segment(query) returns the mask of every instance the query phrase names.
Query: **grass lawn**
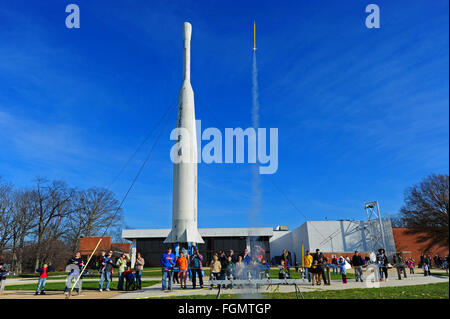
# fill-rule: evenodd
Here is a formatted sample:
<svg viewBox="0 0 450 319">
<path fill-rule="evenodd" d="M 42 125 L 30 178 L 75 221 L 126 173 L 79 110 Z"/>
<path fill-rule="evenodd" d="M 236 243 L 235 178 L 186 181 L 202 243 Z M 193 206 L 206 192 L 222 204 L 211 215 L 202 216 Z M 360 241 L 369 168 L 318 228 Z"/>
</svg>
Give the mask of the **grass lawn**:
<svg viewBox="0 0 450 319">
<path fill-rule="evenodd" d="M 30 290 L 34 291 L 37 286 L 37 279 L 35 284 L 13 285 L 5 287 L 5 290 Z M 54 283 L 48 282 L 45 286 L 45 291 L 64 291 L 66 284 L 65 282 Z M 84 281 L 82 287 L 83 290 L 99 290 L 99 281 Z M 142 281 L 142 287 L 146 287 L 151 286 L 155 284 L 161 283 L 161 281 Z M 111 281 L 110 290 L 117 290 L 117 284 L 118 284 L 117 280 Z M 104 286 L 105 289 L 105 283 Z"/>
<path fill-rule="evenodd" d="M 307 299 L 449 299 L 449 283 L 439 283 L 435 284 L 431 284 L 410 286 L 396 287 L 369 288 L 353 289 L 305 292 L 302 292 L 306 300 Z M 261 293 L 263 299 L 296 299 L 296 294 L 294 293 Z M 179 299 L 215 299 L 217 295 L 213 294 L 214 295 L 194 295 L 170 297 L 165 297 L 164 299 L 170 298 Z M 221 294 L 221 299 L 237 299 L 242 296 L 238 294 Z"/>
<path fill-rule="evenodd" d="M 150 277 L 157 277 L 161 276 L 161 268 L 146 268 L 143 272 L 143 276 Z M 292 279 L 301 279 L 300 276 L 300 271 L 296 273 L 294 268 L 292 268 L 290 273 Z M 274 268 L 270 269 L 270 274 L 271 278 L 278 278 L 278 274 L 279 270 L 278 268 Z M 340 279 L 342 278 L 340 274 L 332 274 L 332 272 L 330 272 L 330 276 L 332 280 L 337 279 L 341 280 Z M 210 271 L 209 267 L 206 267 L 202 269 L 204 272 L 205 276 L 209 276 L 210 275 Z M 347 273 L 347 278 L 349 279 L 353 279 L 355 278 L 353 273 Z"/>
<path fill-rule="evenodd" d="M 296 273 L 294 268 L 291 268 L 290 275 L 291 273 L 291 279 L 301 279 L 300 276 L 300 271 Z M 279 270 L 278 268 L 276 269 L 270 269 L 270 274 L 271 278 L 278 278 L 278 274 Z M 333 274 L 331 270 L 330 274 L 331 280 L 338 279 L 342 279 L 341 275 L 339 273 Z M 347 279 L 354 279 L 355 277 L 353 273 L 347 273 Z"/>
</svg>

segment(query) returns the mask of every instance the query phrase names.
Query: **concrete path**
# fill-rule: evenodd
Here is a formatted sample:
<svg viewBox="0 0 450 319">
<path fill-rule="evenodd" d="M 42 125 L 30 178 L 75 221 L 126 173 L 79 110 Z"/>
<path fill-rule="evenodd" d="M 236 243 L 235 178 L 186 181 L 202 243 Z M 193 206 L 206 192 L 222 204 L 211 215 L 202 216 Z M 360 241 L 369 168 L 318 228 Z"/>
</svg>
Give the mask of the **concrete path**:
<svg viewBox="0 0 450 319">
<path fill-rule="evenodd" d="M 25 291 L 21 290 L 11 291 L 3 291 L 3 294 L 0 294 L 0 300 L 3 299 L 66 299 L 66 297 L 62 291 L 47 291 L 45 295 L 34 295 L 34 291 Z M 102 293 L 95 291 L 83 290 L 79 296 L 76 292 L 69 299 L 109 299 L 114 296 L 121 294 L 121 292 L 113 291 L 108 292 L 104 291 Z"/>
<path fill-rule="evenodd" d="M 17 278 L 7 279 L 6 282 L 6 286 L 17 285 L 33 284 L 37 284 L 38 280 L 38 277 L 34 278 Z M 62 279 L 47 279 L 46 284 L 51 283 L 66 282 L 66 278 Z M 161 280 L 161 276 L 157 277 L 143 277 L 142 280 L 152 280 L 156 281 L 156 280 L 160 281 Z M 95 282 L 99 282 L 99 277 L 97 278 L 87 278 L 83 279 L 83 282 L 91 281 Z M 116 277 L 114 277 L 113 281 L 117 281 L 119 279 Z"/>
<path fill-rule="evenodd" d="M 161 290 L 161 283 L 153 286 L 145 288 L 139 291 L 130 292 L 112 297 L 112 299 L 129 299 L 148 298 L 175 297 L 193 295 L 207 295 L 212 294 L 217 295 L 217 288 L 211 289 L 205 285 L 206 288 L 194 290 L 190 287 L 184 290 L 180 289 L 178 284 L 174 285 L 173 290 L 169 292 Z M 396 277 L 392 277 L 387 282 L 383 281 L 379 283 L 381 287 L 386 287 L 407 286 L 445 282 L 449 283 L 449 276 L 444 276 L 434 275 L 425 277 L 423 274 L 414 274 L 400 280 Z M 332 290 L 337 290 L 357 288 L 370 288 L 373 283 L 369 284 L 365 282 L 356 282 L 350 279 L 347 284 L 343 284 L 340 280 L 332 280 L 331 285 L 327 286 L 322 285 L 318 286 L 313 286 L 306 281 L 299 287 L 302 292 Z M 222 294 L 242 294 L 244 298 L 253 298 L 258 297 L 256 289 L 242 288 L 235 288 L 231 289 L 223 289 Z M 286 285 L 279 285 L 279 292 L 295 292 L 294 286 Z M 259 293 L 268 292 L 272 292 L 273 287 L 266 290 L 267 286 L 263 286 L 258 291 Z M 206 279 L 205 284 L 210 283 Z"/>
</svg>

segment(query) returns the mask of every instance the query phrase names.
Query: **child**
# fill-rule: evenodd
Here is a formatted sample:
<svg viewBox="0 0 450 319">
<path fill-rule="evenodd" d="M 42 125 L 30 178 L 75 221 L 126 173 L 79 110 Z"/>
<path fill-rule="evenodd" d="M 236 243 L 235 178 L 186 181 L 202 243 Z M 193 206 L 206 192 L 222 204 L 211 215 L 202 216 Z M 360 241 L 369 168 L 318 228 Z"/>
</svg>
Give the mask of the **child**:
<svg viewBox="0 0 450 319">
<path fill-rule="evenodd" d="M 232 256 L 228 256 L 226 266 L 225 264 L 225 269 L 226 279 L 229 280 L 233 280 L 234 276 L 235 269 L 235 265 L 232 260 Z M 232 288 L 232 284 L 230 284 L 226 287 L 231 289 Z"/>
<path fill-rule="evenodd" d="M 428 263 L 424 262 L 426 263 L 423 263 L 422 268 L 424 272 L 424 276 L 426 276 L 430 275 L 430 273 Z"/>
<path fill-rule="evenodd" d="M 242 256 L 238 256 L 238 260 L 235 265 L 235 273 L 236 279 L 244 279 L 245 265 L 243 261 L 242 260 Z"/>
<path fill-rule="evenodd" d="M 45 286 L 46 280 L 48 277 L 48 272 L 53 271 L 53 267 L 52 266 L 48 266 L 48 264 L 44 264 L 42 268 L 40 268 L 36 269 L 36 273 L 37 272 L 40 274 L 36 290 L 35 295 L 39 295 L 39 290 L 41 295 L 45 295 Z"/>
<path fill-rule="evenodd" d="M 314 261 L 310 268 L 310 272 L 312 273 L 312 285 L 313 287 L 316 282 L 317 285 L 321 285 L 321 265 L 317 263 L 319 262 L 316 260 L 314 260 Z"/>
<path fill-rule="evenodd" d="M 219 280 L 220 277 L 221 267 L 222 269 L 220 261 L 218 260 L 218 256 L 216 253 L 213 257 L 213 261 L 211 263 L 210 267 L 211 279 L 215 280 Z M 211 285 L 211 289 L 213 286 L 214 285 Z"/>
<path fill-rule="evenodd" d="M 262 273 L 262 277 L 269 278 L 270 278 L 270 266 L 269 264 L 265 258 L 262 259 L 261 267 Z"/>
<path fill-rule="evenodd" d="M 340 257 L 338 261 L 338 265 L 340 269 L 340 272 L 342 276 L 342 282 L 345 284 L 347 284 L 346 269 L 346 260 L 345 262 L 344 258 Z"/>
<path fill-rule="evenodd" d="M 126 285 L 126 289 L 129 290 L 135 290 L 137 289 L 136 282 L 136 272 L 133 270 L 127 275 L 126 280 L 127 280 Z"/>
<path fill-rule="evenodd" d="M 125 289 L 126 291 L 133 290 L 136 288 L 135 281 L 135 273 L 136 272 L 132 271 L 131 266 L 128 266 L 126 270 L 124 271 L 123 275 L 125 279 L 126 283 Z"/>
<path fill-rule="evenodd" d="M 187 266 L 188 262 L 186 257 L 185 257 L 183 252 L 180 252 L 180 256 L 177 260 L 176 263 L 179 268 L 178 276 L 180 281 L 180 285 L 181 289 L 185 289 L 187 288 L 186 284 L 187 274 Z M 184 286 L 183 284 L 184 282 Z"/>
<path fill-rule="evenodd" d="M 414 262 L 412 258 L 410 258 L 407 263 L 410 271 L 410 274 L 414 274 Z"/>
<path fill-rule="evenodd" d="M 3 293 L 5 286 L 6 281 L 6 277 L 8 273 L 8 271 L 4 268 L 4 264 L 2 263 L 0 263 L 0 294 Z"/>
<path fill-rule="evenodd" d="M 279 271 L 279 279 L 289 279 L 289 273 L 287 267 L 285 267 L 285 263 L 284 260 L 281 260 L 281 265 Z"/>
<path fill-rule="evenodd" d="M 251 279 L 260 279 L 261 266 L 257 260 L 256 258 L 254 259 L 252 259 L 248 266 L 248 272 L 250 273 L 251 277 Z"/>
</svg>

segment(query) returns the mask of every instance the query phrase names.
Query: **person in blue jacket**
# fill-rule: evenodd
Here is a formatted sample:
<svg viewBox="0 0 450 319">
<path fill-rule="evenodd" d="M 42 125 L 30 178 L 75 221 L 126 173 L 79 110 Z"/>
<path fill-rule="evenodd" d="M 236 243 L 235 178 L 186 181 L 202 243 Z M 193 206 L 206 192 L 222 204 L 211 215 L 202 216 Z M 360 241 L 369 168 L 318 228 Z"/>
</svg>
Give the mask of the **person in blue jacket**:
<svg viewBox="0 0 450 319">
<path fill-rule="evenodd" d="M 248 249 L 245 249 L 242 255 L 242 262 L 245 262 L 243 263 L 247 265 L 249 264 L 251 260 L 250 256 L 248 252 Z"/>
<path fill-rule="evenodd" d="M 166 290 L 167 281 L 168 279 L 168 290 L 172 290 L 172 281 L 173 267 L 176 263 L 176 259 L 175 254 L 172 253 L 172 250 L 169 246 L 166 253 L 163 253 L 160 261 L 162 266 L 162 291 Z"/>
</svg>

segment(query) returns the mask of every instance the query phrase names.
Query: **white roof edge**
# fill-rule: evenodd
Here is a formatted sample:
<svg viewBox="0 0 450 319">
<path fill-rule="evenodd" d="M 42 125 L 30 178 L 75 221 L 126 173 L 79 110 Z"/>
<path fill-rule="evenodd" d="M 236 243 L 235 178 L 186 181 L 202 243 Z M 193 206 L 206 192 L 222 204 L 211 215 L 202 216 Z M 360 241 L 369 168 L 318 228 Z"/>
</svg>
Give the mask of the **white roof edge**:
<svg viewBox="0 0 450 319">
<path fill-rule="evenodd" d="M 260 227 L 258 228 L 199 228 L 199 232 L 202 237 L 220 237 L 225 236 L 229 237 L 254 236 L 272 236 L 274 231 L 272 227 Z M 171 229 L 122 229 L 122 238 L 128 239 L 139 238 L 160 238 L 167 237 Z"/>
</svg>

